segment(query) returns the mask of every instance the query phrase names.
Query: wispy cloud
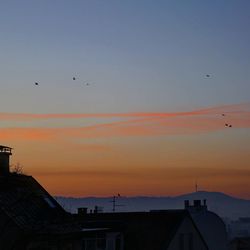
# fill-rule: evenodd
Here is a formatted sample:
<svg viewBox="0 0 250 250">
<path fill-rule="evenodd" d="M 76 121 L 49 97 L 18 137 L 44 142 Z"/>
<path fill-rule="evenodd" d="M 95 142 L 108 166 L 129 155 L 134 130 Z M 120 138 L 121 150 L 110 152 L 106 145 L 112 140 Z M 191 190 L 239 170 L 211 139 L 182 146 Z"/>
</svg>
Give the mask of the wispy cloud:
<svg viewBox="0 0 250 250">
<path fill-rule="evenodd" d="M 199 111 L 193 111 L 189 112 L 185 112 L 167 113 L 149 113 L 145 112 L 135 113 L 98 113 L 90 114 L 86 113 L 82 114 L 77 113 L 75 114 L 31 114 L 21 113 L 23 114 L 17 113 L 0 113 L 0 120 L 3 121 L 23 121 L 36 120 L 57 119 L 70 119 L 91 118 L 129 118 L 134 117 L 132 118 L 149 117 L 172 117 L 186 115 L 193 115 L 198 114 L 201 112 Z"/>
<path fill-rule="evenodd" d="M 200 115 L 219 114 L 223 113 L 228 114 L 241 113 L 250 112 L 250 103 L 243 103 L 245 104 L 240 104 L 219 106 L 200 109 L 191 111 L 175 112 L 145 112 L 123 113 L 70 113 L 62 114 L 64 113 L 50 114 L 42 114 L 20 113 L 8 113 L 0 112 L 0 121 L 19 121 L 36 120 L 59 119 L 69 119 L 92 118 L 145 118 L 149 117 L 154 118 L 165 118 L 169 117 L 190 116 Z"/>
<path fill-rule="evenodd" d="M 72 127 L 60 127 L 56 128 L 46 127 L 4 127 L 0 128 L 0 138 L 4 139 L 27 140 L 54 140 L 72 138 L 91 138 L 114 137 L 141 136 L 148 136 L 171 135 L 184 134 L 205 133 L 224 129 L 245 128 L 250 128 L 250 104 L 242 104 L 238 105 L 234 105 L 214 107 L 210 108 L 187 112 L 169 113 L 137 113 L 115 114 L 8 114 L 0 113 L 0 121 L 11 119 L 15 120 L 26 119 L 65 119 L 90 118 L 97 117 L 95 118 L 106 117 L 105 122 L 94 123 L 93 125 Z M 108 122 L 110 118 L 123 118 L 117 121 L 112 121 Z M 225 123 L 232 124 L 232 128 L 225 127 Z"/>
</svg>

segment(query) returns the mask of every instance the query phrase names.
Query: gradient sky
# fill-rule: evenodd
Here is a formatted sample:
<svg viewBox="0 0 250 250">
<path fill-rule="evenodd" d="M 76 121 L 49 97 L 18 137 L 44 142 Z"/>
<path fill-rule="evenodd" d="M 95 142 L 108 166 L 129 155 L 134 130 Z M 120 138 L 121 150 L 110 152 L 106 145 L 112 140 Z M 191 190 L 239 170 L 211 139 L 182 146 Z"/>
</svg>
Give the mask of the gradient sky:
<svg viewBox="0 0 250 250">
<path fill-rule="evenodd" d="M 108 196 L 118 192 L 124 195 L 174 195 L 193 191 L 196 179 L 201 190 L 225 192 L 239 197 L 250 198 L 250 59 L 250 0 L 221 0 L 159 1 L 135 0 L 131 1 L 37 0 L 2 0 L 0 6 L 0 143 L 14 148 L 12 164 L 21 163 L 26 173 L 35 176 L 53 195 L 80 196 Z M 225 127 L 225 123 L 232 124 L 232 128 Z M 33 82 L 40 82 L 36 87 Z"/>
</svg>

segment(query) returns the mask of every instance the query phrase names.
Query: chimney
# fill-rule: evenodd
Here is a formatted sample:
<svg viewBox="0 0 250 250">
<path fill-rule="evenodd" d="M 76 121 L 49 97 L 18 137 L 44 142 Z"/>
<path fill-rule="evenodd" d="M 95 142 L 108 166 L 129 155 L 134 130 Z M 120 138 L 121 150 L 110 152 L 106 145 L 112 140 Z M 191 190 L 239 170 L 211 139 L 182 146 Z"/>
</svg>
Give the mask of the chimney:
<svg viewBox="0 0 250 250">
<path fill-rule="evenodd" d="M 10 172 L 9 161 L 10 155 L 12 155 L 11 151 L 12 149 L 12 148 L 5 146 L 0 145 L 0 176 L 5 176 L 9 174 Z"/>
<path fill-rule="evenodd" d="M 86 215 L 88 210 L 88 208 L 86 207 L 79 207 L 78 210 L 78 215 Z"/>
<path fill-rule="evenodd" d="M 95 215 L 97 213 L 103 213 L 103 207 L 97 206 L 94 207 L 94 211 Z"/>
<path fill-rule="evenodd" d="M 186 200 L 184 201 L 185 209 L 188 209 L 189 207 L 189 200 Z"/>
<path fill-rule="evenodd" d="M 206 206 L 207 206 L 207 202 L 205 198 L 203 201 L 203 205 Z"/>
<path fill-rule="evenodd" d="M 194 200 L 194 207 L 196 208 L 200 208 L 201 206 L 201 200 Z"/>
</svg>

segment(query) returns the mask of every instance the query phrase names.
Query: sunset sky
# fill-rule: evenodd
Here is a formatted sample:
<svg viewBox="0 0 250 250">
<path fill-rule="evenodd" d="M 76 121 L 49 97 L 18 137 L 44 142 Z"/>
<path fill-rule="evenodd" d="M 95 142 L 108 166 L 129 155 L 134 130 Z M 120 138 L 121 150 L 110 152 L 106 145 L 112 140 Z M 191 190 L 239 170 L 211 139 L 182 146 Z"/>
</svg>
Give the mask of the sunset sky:
<svg viewBox="0 0 250 250">
<path fill-rule="evenodd" d="M 21 163 L 25 173 L 35 177 L 52 195 L 76 196 L 110 196 L 119 192 L 125 196 L 143 195 L 170 196 L 194 191 L 196 180 L 200 190 L 219 191 L 236 196 L 250 199 L 250 21 L 250 0 L 188 0 L 166 0 L 162 1 L 134 0 L 119 1 L 111 0 L 36 0 L 8 0 L 0 2 L 0 144 L 14 148 L 11 164 Z"/>
</svg>

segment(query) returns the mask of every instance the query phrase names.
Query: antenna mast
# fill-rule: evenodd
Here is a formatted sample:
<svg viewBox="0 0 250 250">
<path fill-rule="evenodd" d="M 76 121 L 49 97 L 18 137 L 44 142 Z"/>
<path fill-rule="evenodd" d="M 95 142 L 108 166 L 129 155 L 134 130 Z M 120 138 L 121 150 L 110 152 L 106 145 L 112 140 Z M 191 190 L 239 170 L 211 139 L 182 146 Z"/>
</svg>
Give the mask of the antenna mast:
<svg viewBox="0 0 250 250">
<path fill-rule="evenodd" d="M 195 192 L 198 192 L 198 184 L 196 179 L 195 184 Z"/>
<path fill-rule="evenodd" d="M 117 198 L 120 198 L 121 197 L 120 194 L 118 194 L 117 193 L 117 197 L 115 194 L 110 202 L 112 202 L 112 212 L 115 212 L 117 207 L 119 206 L 123 206 L 124 205 L 117 204 Z"/>
</svg>

